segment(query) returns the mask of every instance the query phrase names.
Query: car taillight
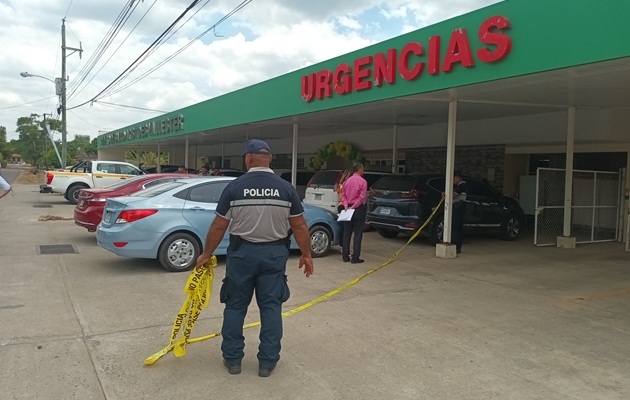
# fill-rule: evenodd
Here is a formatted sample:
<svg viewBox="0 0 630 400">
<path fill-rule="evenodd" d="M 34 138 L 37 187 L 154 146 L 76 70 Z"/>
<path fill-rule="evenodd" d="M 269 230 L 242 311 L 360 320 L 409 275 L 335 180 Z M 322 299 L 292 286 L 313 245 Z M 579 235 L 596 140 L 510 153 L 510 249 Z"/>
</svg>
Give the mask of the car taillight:
<svg viewBox="0 0 630 400">
<path fill-rule="evenodd" d="M 47 180 L 47 185 L 50 185 L 52 183 L 54 176 L 53 174 L 49 173 L 48 172 L 46 176 Z"/>
<path fill-rule="evenodd" d="M 416 190 L 411 190 L 413 191 L 399 193 L 397 197 L 404 199 L 412 199 L 419 198 L 427 194 L 425 193 L 427 192 L 423 192 Z"/>
<path fill-rule="evenodd" d="M 116 221 L 116 224 L 120 224 L 129 223 L 145 218 L 154 214 L 158 212 L 158 210 L 126 210 L 121 212 Z"/>
<path fill-rule="evenodd" d="M 105 198 L 87 198 L 86 200 L 91 203 L 102 203 L 107 201 L 107 199 Z"/>
<path fill-rule="evenodd" d="M 343 176 L 343 172 L 340 172 L 337 177 L 333 188 L 334 191 L 337 192 L 341 183 L 341 179 Z"/>
</svg>

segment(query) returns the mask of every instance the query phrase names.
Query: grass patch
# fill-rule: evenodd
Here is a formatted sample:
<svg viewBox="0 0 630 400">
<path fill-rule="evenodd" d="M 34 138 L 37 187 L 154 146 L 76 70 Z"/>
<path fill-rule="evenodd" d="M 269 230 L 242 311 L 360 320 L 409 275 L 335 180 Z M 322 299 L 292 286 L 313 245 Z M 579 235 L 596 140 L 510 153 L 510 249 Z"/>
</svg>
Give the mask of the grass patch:
<svg viewBox="0 0 630 400">
<path fill-rule="evenodd" d="M 22 171 L 14 183 L 16 184 L 29 185 L 40 185 L 45 183 L 45 172 L 39 172 L 35 174 L 30 170 Z"/>
</svg>

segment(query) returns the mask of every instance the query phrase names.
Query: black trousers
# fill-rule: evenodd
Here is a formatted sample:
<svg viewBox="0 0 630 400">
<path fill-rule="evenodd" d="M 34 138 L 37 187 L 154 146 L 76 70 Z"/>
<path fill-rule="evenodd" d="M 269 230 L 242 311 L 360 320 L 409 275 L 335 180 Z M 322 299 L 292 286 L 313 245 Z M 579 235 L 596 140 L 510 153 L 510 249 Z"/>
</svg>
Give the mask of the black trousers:
<svg viewBox="0 0 630 400">
<path fill-rule="evenodd" d="M 361 251 L 363 232 L 367 210 L 367 206 L 363 205 L 355 209 L 352 219 L 352 221 L 347 222 L 343 222 L 343 226 L 344 230 L 342 246 L 342 256 L 344 260 L 350 259 L 350 245 L 353 233 L 354 233 L 353 252 L 352 259 L 359 259 Z"/>
<path fill-rule="evenodd" d="M 461 251 L 463 242 L 464 213 L 464 207 L 460 206 L 453 208 L 452 225 L 451 242 L 456 245 L 457 251 Z"/>
</svg>

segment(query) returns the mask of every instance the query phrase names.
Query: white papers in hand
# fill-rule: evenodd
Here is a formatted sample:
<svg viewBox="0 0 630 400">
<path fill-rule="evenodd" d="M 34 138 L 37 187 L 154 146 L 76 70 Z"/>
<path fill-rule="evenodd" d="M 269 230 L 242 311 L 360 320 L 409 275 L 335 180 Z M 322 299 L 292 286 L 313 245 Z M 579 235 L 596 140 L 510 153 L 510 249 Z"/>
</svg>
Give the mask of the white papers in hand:
<svg viewBox="0 0 630 400">
<path fill-rule="evenodd" d="M 338 221 L 341 222 L 347 221 L 347 222 L 351 221 L 355 210 L 353 209 L 347 209 L 349 210 L 344 210 L 340 213 L 338 217 Z"/>
</svg>

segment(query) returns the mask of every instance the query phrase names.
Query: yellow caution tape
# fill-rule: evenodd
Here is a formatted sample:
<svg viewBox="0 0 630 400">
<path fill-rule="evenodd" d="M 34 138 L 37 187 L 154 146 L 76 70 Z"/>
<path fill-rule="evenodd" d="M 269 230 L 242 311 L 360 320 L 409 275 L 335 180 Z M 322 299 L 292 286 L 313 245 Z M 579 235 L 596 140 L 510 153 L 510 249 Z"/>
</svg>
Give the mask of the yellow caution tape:
<svg viewBox="0 0 630 400">
<path fill-rule="evenodd" d="M 201 310 L 208 307 L 211 293 L 214 275 L 213 268 L 217 266 L 217 258 L 213 256 L 210 261 L 210 265 L 196 267 L 191 274 L 186 284 L 184 292 L 188 297 L 175 318 L 170 339 L 169 345 L 145 360 L 144 364 L 151 365 L 172 350 L 177 358 L 185 355 L 187 344 L 190 343 L 190 336 L 196 322 L 201 312 Z M 182 334 L 178 340 L 181 332 Z"/>
<path fill-rule="evenodd" d="M 190 333 L 202 308 L 207 308 L 212 285 L 213 275 L 212 268 L 217 265 L 216 257 L 212 256 L 211 267 L 202 267 L 200 276 L 200 267 L 195 268 L 188 281 L 185 293 L 190 295 L 180 310 L 174 324 L 170 342 L 168 346 L 159 352 L 151 356 L 145 360 L 145 364 L 151 365 L 172 350 L 177 357 L 181 357 L 185 355 L 187 344 L 199 342 L 221 336 L 221 332 L 197 338 L 190 339 Z M 396 252 L 385 262 L 376 268 L 372 269 L 350 282 L 314 300 L 292 310 L 283 313 L 281 317 L 285 318 L 309 308 L 357 284 L 360 280 L 392 263 L 408 245 L 418 237 L 421 232 L 429 223 L 435 215 L 444 201 L 444 197 L 428 218 L 418 230 L 412 236 L 403 247 Z M 205 275 L 209 278 L 202 285 L 209 285 L 203 293 L 207 293 L 207 297 L 203 296 L 203 302 L 198 299 L 195 307 L 195 298 L 202 299 L 202 297 L 196 297 L 201 290 L 202 283 L 191 290 L 188 290 L 191 282 L 195 277 L 199 283 Z M 187 328 L 183 337 L 174 343 L 184 319 L 184 316 L 188 316 Z M 243 325 L 243 329 L 247 329 L 262 325 L 260 321 Z M 197 308 L 192 319 L 190 317 L 193 308 Z"/>
</svg>

